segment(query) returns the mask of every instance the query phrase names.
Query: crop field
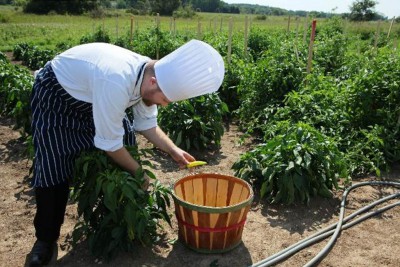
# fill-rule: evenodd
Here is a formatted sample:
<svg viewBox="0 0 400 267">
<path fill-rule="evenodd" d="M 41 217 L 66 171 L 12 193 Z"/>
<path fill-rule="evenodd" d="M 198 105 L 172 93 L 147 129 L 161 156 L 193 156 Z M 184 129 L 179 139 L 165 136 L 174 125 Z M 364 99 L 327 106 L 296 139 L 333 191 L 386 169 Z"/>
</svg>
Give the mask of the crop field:
<svg viewBox="0 0 400 267">
<path fill-rule="evenodd" d="M 1 193 L 0 218 L 0 266 L 23 266 L 35 237 L 32 223 L 35 209 L 33 189 L 29 185 L 33 151 L 29 100 L 34 79 L 31 72 L 40 68 L 55 55 L 75 45 L 92 42 L 109 42 L 155 59 L 160 59 L 194 37 L 212 45 L 224 58 L 226 70 L 223 84 L 217 93 L 178 102 L 159 108 L 158 123 L 176 144 L 208 164 L 197 168 L 195 172 L 231 175 L 247 181 L 254 192 L 255 198 L 249 210 L 241 244 L 231 252 L 202 254 L 188 249 L 178 237 L 178 228 L 183 227 L 175 217 L 171 186 L 178 179 L 192 174 L 187 170 L 179 170 L 170 158 L 139 136 L 139 148 L 130 148 L 131 155 L 141 162 L 145 171 L 153 178 L 150 192 L 143 192 L 136 180 L 111 162 L 101 151 L 87 152 L 77 159 L 75 176 L 71 188 L 71 197 L 59 242 L 58 265 L 63 266 L 206 266 L 255 266 L 262 260 L 338 221 L 341 197 L 345 187 L 367 181 L 391 182 L 392 186 L 373 185 L 353 192 L 346 203 L 346 216 L 375 200 L 388 196 L 392 208 L 343 232 L 330 253 L 320 262 L 320 266 L 396 266 L 400 260 L 399 206 L 400 156 L 400 26 L 392 21 L 354 23 L 335 17 L 316 20 L 316 30 L 312 28 L 314 18 L 267 17 L 261 20 L 256 16 L 202 13 L 191 19 L 151 16 L 134 16 L 121 10 L 106 10 L 100 19 L 92 14 L 77 16 L 51 14 L 43 16 L 24 14 L 20 10 L 0 5 L 0 189 Z M 324 248 L 325 242 L 321 241 L 282 262 L 282 266 L 303 266 Z"/>
<path fill-rule="evenodd" d="M 99 26 L 109 33 L 113 39 L 130 34 L 131 28 L 131 19 L 133 19 L 133 31 L 139 31 L 148 29 L 156 24 L 157 16 L 134 16 L 125 12 L 113 10 L 107 12 L 105 17 L 101 18 L 93 18 L 89 15 L 85 16 L 51 15 L 42 16 L 29 14 L 25 14 L 20 10 L 15 10 L 11 7 L 5 6 L 0 6 L 0 11 L 2 23 L 0 23 L 0 51 L 11 51 L 14 45 L 21 42 L 28 42 L 46 48 L 55 48 L 55 45 L 60 42 L 68 42 L 77 43 L 82 35 L 95 32 Z M 175 20 L 175 32 L 184 34 L 199 31 L 199 21 L 202 32 L 214 32 L 217 34 L 227 34 L 229 26 L 229 21 L 232 17 L 234 31 L 243 34 L 245 25 L 246 16 L 251 27 L 284 32 L 288 30 L 288 23 L 290 31 L 297 31 L 302 35 L 306 21 L 310 22 L 312 18 L 298 18 L 294 17 L 290 18 L 290 24 L 288 17 L 268 17 L 264 20 L 257 20 L 256 16 L 204 13 L 198 13 L 197 17 L 190 19 L 185 19 L 179 18 Z M 377 22 L 349 23 L 345 24 L 345 30 L 350 34 L 358 34 L 371 32 L 375 33 L 378 27 Z M 161 30 L 172 31 L 174 27 L 173 19 L 170 17 L 159 17 Z M 380 22 L 380 31 L 387 34 L 390 27 L 390 21 Z M 400 26 L 395 24 L 392 28 L 392 38 L 399 39 L 400 30 Z M 318 26 L 323 25 L 326 19 L 318 19 Z"/>
</svg>

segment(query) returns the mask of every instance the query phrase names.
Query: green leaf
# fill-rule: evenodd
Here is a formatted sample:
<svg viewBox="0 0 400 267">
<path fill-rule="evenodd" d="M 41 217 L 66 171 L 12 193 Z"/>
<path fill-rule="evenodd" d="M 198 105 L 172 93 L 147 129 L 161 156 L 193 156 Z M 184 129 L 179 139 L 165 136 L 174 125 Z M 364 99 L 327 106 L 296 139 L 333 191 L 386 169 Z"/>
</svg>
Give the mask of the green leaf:
<svg viewBox="0 0 400 267">
<path fill-rule="evenodd" d="M 333 194 L 326 186 L 325 184 L 322 184 L 318 191 L 318 194 L 323 197 L 330 198 L 332 198 Z"/>
<path fill-rule="evenodd" d="M 290 161 L 286 169 L 286 171 L 289 171 L 295 167 L 295 165 L 293 161 Z"/>
<path fill-rule="evenodd" d="M 181 146 L 180 145 L 182 142 L 182 131 L 180 131 L 179 130 L 178 135 L 176 139 L 175 143 L 177 146 Z"/>
</svg>

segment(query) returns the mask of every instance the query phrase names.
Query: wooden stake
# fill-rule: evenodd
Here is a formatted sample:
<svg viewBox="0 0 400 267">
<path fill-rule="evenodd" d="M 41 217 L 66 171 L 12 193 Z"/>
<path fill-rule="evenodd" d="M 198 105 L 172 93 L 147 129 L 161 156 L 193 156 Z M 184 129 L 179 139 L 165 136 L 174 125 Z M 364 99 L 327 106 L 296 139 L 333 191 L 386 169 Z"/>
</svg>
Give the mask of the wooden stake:
<svg viewBox="0 0 400 267">
<path fill-rule="evenodd" d="M 156 59 L 159 59 L 159 41 L 158 39 L 159 35 L 157 32 L 157 36 L 156 51 Z M 157 13 L 156 20 L 156 26 L 158 31 L 160 31 L 160 17 L 159 13 Z"/>
<path fill-rule="evenodd" d="M 134 21 L 133 17 L 131 17 L 130 32 L 130 45 L 132 45 L 133 33 L 133 19 Z"/>
<path fill-rule="evenodd" d="M 387 36 L 387 39 L 389 39 L 392 27 L 395 20 L 395 18 L 394 16 L 391 22 Z"/>
<path fill-rule="evenodd" d="M 245 58 L 247 56 L 247 52 L 248 38 L 248 16 L 245 16 L 245 22 L 244 37 L 244 54 Z"/>
<path fill-rule="evenodd" d="M 174 18 L 173 21 L 173 36 L 177 35 L 176 34 L 176 18 Z"/>
<path fill-rule="evenodd" d="M 201 22 L 202 21 L 198 20 L 197 35 L 197 37 L 200 41 L 201 37 Z"/>
<path fill-rule="evenodd" d="M 228 39 L 228 48 L 227 59 L 229 65 L 231 61 L 232 42 L 232 34 L 233 22 L 232 17 L 229 18 L 229 22 Z"/>
<path fill-rule="evenodd" d="M 118 25 L 119 27 L 118 22 L 118 15 L 117 13 L 116 20 L 116 39 L 118 39 L 119 29 L 119 28 Z"/>
<path fill-rule="evenodd" d="M 377 49 L 378 42 L 379 38 L 380 30 L 380 25 L 381 21 L 379 20 L 377 25 L 377 29 L 375 34 L 374 49 Z"/>
<path fill-rule="evenodd" d="M 316 25 L 316 20 L 313 20 L 312 24 L 311 39 L 310 37 L 309 49 L 308 60 L 307 69 L 307 73 L 308 75 L 311 71 L 312 64 L 313 52 L 313 46 L 315 37 Z"/>
<path fill-rule="evenodd" d="M 304 26 L 303 39 L 303 43 L 306 43 L 306 39 L 308 27 L 308 13 L 305 19 Z"/>
<path fill-rule="evenodd" d="M 287 32 L 291 31 L 290 30 L 290 27 L 291 17 L 289 14 L 287 28 Z"/>
</svg>

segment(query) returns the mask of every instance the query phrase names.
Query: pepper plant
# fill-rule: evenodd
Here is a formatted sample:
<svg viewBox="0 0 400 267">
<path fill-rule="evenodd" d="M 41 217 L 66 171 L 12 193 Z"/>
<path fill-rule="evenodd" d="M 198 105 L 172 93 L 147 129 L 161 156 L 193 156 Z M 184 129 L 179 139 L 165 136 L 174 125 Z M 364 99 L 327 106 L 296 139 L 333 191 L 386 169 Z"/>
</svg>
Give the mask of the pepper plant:
<svg viewBox="0 0 400 267">
<path fill-rule="evenodd" d="M 11 64 L 3 54 L 0 54 L 0 107 L 1 109 L 0 114 L 8 115 L 15 119 L 15 124 L 14 128 L 19 129 L 24 138 L 25 136 L 31 132 L 30 127 L 31 120 L 30 103 L 30 98 L 33 82 L 33 77 L 26 67 Z"/>
<path fill-rule="evenodd" d="M 75 173 L 73 182 L 72 199 L 77 202 L 79 219 L 72 234 L 68 239 L 69 243 L 74 246 L 85 237 L 88 241 L 89 249 L 94 256 L 109 260 L 115 257 L 119 251 L 131 251 L 134 247 L 134 241 L 138 240 L 144 245 L 150 245 L 157 239 L 157 229 L 163 226 L 160 221 L 165 221 L 171 226 L 170 217 L 166 210 L 170 205 L 170 190 L 159 182 L 151 171 L 139 168 L 134 176 L 122 170 L 112 162 L 103 151 L 92 151 L 83 153 L 76 161 Z M 149 161 L 140 161 L 140 156 L 152 152 L 148 150 L 139 150 L 133 146 L 128 149 L 133 157 L 138 160 L 141 166 L 150 166 Z M 145 172 L 153 181 L 147 191 L 142 189 L 143 177 Z"/>
<path fill-rule="evenodd" d="M 332 197 L 331 190 L 339 188 L 338 184 L 339 178 L 344 178 L 346 183 L 348 180 L 347 167 L 343 158 L 343 154 L 339 151 L 335 142 L 308 124 L 302 123 L 292 124 L 288 121 L 278 122 L 275 136 L 271 139 L 242 155 L 238 161 L 234 163 L 233 168 L 237 176 L 250 182 L 255 186 L 259 188 L 261 197 L 265 197 L 273 203 L 281 203 L 290 204 L 296 201 L 308 202 L 311 196 L 319 195 L 325 197 Z"/>
<path fill-rule="evenodd" d="M 160 108 L 159 113 L 159 124 L 169 135 L 176 145 L 186 150 L 194 148 L 198 150 L 203 149 L 212 144 L 219 145 L 224 132 L 223 125 L 223 115 L 227 113 L 228 111 L 227 105 L 221 101 L 218 95 L 216 93 L 176 102 L 170 104 L 166 107 Z"/>
</svg>

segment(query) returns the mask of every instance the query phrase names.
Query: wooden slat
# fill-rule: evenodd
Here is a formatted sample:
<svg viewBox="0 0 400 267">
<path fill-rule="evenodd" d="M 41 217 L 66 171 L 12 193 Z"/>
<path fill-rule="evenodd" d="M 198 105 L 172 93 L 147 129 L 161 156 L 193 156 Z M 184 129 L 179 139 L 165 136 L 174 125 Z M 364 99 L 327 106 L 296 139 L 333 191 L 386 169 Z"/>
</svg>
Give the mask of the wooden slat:
<svg viewBox="0 0 400 267">
<path fill-rule="evenodd" d="M 236 238 L 231 242 L 235 243 L 239 242 L 241 240 L 242 234 L 244 227 L 245 226 L 241 226 L 236 232 Z M 250 207 L 250 205 L 247 206 L 241 209 L 241 214 L 239 220 L 240 221 L 246 219 L 248 211 L 249 211 Z"/>
<path fill-rule="evenodd" d="M 230 205 L 234 205 L 240 202 L 241 194 L 242 194 L 242 190 L 243 186 L 241 184 L 237 183 L 235 183 L 234 187 L 233 187 L 231 199 Z"/>
<path fill-rule="evenodd" d="M 201 232 L 199 236 L 199 248 L 202 249 L 211 250 L 211 246 L 210 233 L 208 232 Z M 198 215 L 199 219 L 199 226 L 202 227 L 210 227 L 210 213 L 201 212 L 200 211 Z"/>
<path fill-rule="evenodd" d="M 194 193 L 193 203 L 200 206 L 204 206 L 204 191 L 205 191 L 203 187 L 203 179 L 193 179 L 193 183 Z"/>
<path fill-rule="evenodd" d="M 175 208 L 176 218 L 177 216 L 178 222 L 178 226 L 179 226 L 178 230 L 179 234 L 179 238 L 182 238 L 185 243 L 187 243 L 187 237 L 185 227 L 182 226 L 180 222 L 179 224 L 179 220 L 184 221 L 185 221 L 184 218 L 183 211 L 182 207 L 178 204 L 176 200 L 174 200 Z"/>
<path fill-rule="evenodd" d="M 227 196 L 228 192 L 228 180 L 220 179 L 219 179 L 217 184 L 216 201 L 216 207 L 226 207 Z"/>
<path fill-rule="evenodd" d="M 213 236 L 213 240 L 212 249 L 219 250 L 224 249 L 225 247 L 225 245 L 226 231 L 222 232 L 215 232 Z M 218 219 L 214 228 L 223 228 L 227 226 L 227 223 L 228 213 L 220 213 Z"/>
<path fill-rule="evenodd" d="M 187 242 L 188 245 L 193 247 L 196 248 L 197 246 L 195 231 L 193 229 L 186 226 L 183 226 L 186 228 Z M 185 222 L 191 225 L 194 225 L 193 215 L 192 211 L 188 209 L 183 207 L 183 211 L 185 219 Z"/>
<path fill-rule="evenodd" d="M 211 213 L 210 216 L 210 226 L 208 227 L 213 228 L 217 227 L 216 226 L 217 221 L 219 216 L 219 214 Z M 214 244 L 213 246 L 214 238 L 214 234 L 212 231 L 210 234 L 210 240 L 211 244 L 210 245 L 211 249 L 214 249 Z"/>
<path fill-rule="evenodd" d="M 204 206 L 208 205 L 206 203 L 207 195 L 208 179 L 205 177 L 202 178 L 203 194 L 203 204 Z"/>
<path fill-rule="evenodd" d="M 191 204 L 194 204 L 194 193 L 193 184 L 193 180 L 187 180 L 189 181 L 185 181 L 183 185 L 184 193 L 185 197 L 185 201 Z"/>
<path fill-rule="evenodd" d="M 247 200 L 250 194 L 250 192 L 248 188 L 244 186 L 243 185 L 242 190 L 240 197 L 239 202 L 243 202 L 243 201 Z"/>
<path fill-rule="evenodd" d="M 231 205 L 233 190 L 235 183 L 236 182 L 230 181 L 229 181 L 227 194 L 226 205 L 226 206 L 230 206 Z"/>
<path fill-rule="evenodd" d="M 177 184 L 174 189 L 175 193 L 175 195 L 182 199 L 184 199 L 182 189 L 182 184 Z"/>
<path fill-rule="evenodd" d="M 218 182 L 218 180 L 214 178 L 210 178 L 206 180 L 208 181 L 207 182 L 206 194 L 205 205 L 208 206 L 215 207 L 216 205 L 216 201 L 217 195 L 216 197 Z"/>
<path fill-rule="evenodd" d="M 231 246 L 229 245 L 235 244 L 235 242 L 237 239 L 237 233 L 238 233 L 237 229 L 235 229 L 227 231 L 227 235 L 226 240 L 227 245 L 225 246 Z M 230 226 L 236 224 L 241 221 L 240 220 L 242 211 L 241 209 L 233 212 L 231 212 L 228 225 Z"/>
</svg>

